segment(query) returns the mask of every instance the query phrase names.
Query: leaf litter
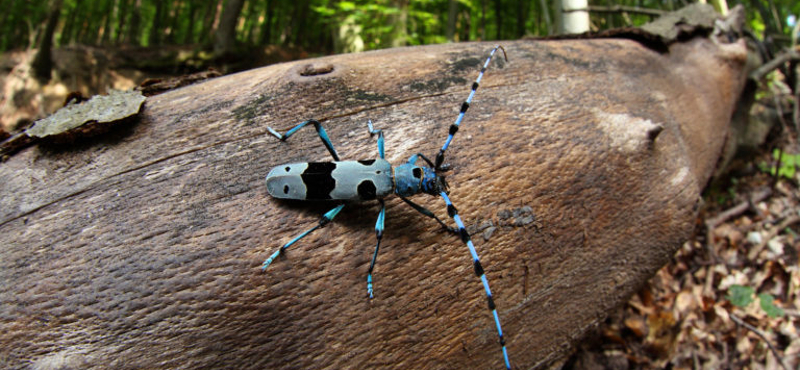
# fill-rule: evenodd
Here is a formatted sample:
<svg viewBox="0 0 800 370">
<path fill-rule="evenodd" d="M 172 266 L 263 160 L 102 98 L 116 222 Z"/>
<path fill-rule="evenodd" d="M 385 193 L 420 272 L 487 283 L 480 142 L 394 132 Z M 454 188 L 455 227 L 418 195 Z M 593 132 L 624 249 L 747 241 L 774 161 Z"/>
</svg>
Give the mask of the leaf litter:
<svg viewBox="0 0 800 370">
<path fill-rule="evenodd" d="M 800 193 L 797 176 L 779 181 L 772 187 L 772 178 L 765 172 L 756 172 L 737 180 L 728 202 L 720 204 L 707 199 L 706 211 L 698 217 L 696 231 L 692 239 L 684 243 L 668 265 L 664 267 L 625 305 L 610 315 L 595 335 L 584 341 L 565 365 L 564 369 L 751 369 L 756 370 L 797 369 L 800 364 L 800 309 L 798 253 L 800 249 Z"/>
</svg>

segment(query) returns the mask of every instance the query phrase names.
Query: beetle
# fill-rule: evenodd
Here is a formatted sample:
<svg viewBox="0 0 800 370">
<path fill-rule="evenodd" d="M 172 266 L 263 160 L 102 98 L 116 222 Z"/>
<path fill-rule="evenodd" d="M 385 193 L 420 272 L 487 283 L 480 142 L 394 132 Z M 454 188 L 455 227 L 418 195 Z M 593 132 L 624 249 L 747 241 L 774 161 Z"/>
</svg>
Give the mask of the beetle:
<svg viewBox="0 0 800 370">
<path fill-rule="evenodd" d="M 500 321 L 485 273 L 471 239 L 455 207 L 448 196 L 449 188 L 443 173 L 449 169 L 444 163 L 444 154 L 455 136 L 484 74 L 497 50 L 502 50 L 504 59 L 508 61 L 505 49 L 500 44 L 492 49 L 471 89 L 469 96 L 462 104 L 456 121 L 450 126 L 447 139 L 433 161 L 420 153 L 412 155 L 407 162 L 394 167 L 385 159 L 383 130 L 374 128 L 371 119 L 366 123 L 370 136 L 377 135 L 378 159 L 342 162 L 321 122 L 312 119 L 304 121 L 282 134 L 267 126 L 268 132 L 283 142 L 304 127 L 313 126 L 322 142 L 333 158 L 333 162 L 307 162 L 283 164 L 272 168 L 266 177 L 267 192 L 273 197 L 283 199 L 318 201 L 330 201 L 340 203 L 324 214 L 317 224 L 289 241 L 268 257 L 262 265 L 263 271 L 289 247 L 314 231 L 328 225 L 349 202 L 377 200 L 381 206 L 375 228 L 377 241 L 367 275 L 367 291 L 369 298 L 373 298 L 373 272 L 383 235 L 386 212 L 384 198 L 394 194 L 418 212 L 438 222 L 445 230 L 457 234 L 468 248 L 472 258 L 475 274 L 481 281 L 485 290 L 488 305 L 495 322 L 506 368 L 511 369 Z M 448 215 L 455 221 L 456 228 L 448 226 L 431 211 L 411 201 L 408 197 L 421 193 L 442 197 L 445 203 Z M 422 159 L 423 165 L 416 164 Z"/>
</svg>

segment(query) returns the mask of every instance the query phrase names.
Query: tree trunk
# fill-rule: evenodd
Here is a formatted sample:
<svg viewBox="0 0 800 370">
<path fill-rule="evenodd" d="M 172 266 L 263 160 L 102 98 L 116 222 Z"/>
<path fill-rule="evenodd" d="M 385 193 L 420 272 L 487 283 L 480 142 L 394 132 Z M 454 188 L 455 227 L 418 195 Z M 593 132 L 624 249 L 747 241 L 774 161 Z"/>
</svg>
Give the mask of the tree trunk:
<svg viewBox="0 0 800 370">
<path fill-rule="evenodd" d="M 74 39 L 75 33 L 72 28 L 75 28 L 76 18 L 77 18 L 76 14 L 78 14 L 82 5 L 82 0 L 77 0 L 74 7 L 67 7 L 67 11 L 68 13 L 64 25 L 60 31 L 61 35 L 59 40 L 61 45 L 68 45 L 77 40 Z"/>
<path fill-rule="evenodd" d="M 163 33 L 163 23 L 164 19 L 165 7 L 168 2 L 163 0 L 156 2 L 156 12 L 153 18 L 150 30 L 150 35 L 148 41 L 148 46 L 156 46 L 161 44 L 161 37 Z"/>
<path fill-rule="evenodd" d="M 550 16 L 550 10 L 549 5 L 546 0 L 540 0 L 541 13 L 543 17 L 546 27 L 546 35 L 550 36 L 553 32 L 553 25 Z"/>
<path fill-rule="evenodd" d="M 502 0 L 494 0 L 495 8 L 495 14 L 496 32 L 495 39 L 502 39 L 503 18 L 504 18 L 502 3 Z"/>
<path fill-rule="evenodd" d="M 481 6 L 480 35 L 480 40 L 485 40 L 486 38 L 486 1 L 488 0 L 481 0 L 480 2 Z"/>
<path fill-rule="evenodd" d="M 528 8 L 530 1 L 528 0 L 517 0 L 516 4 L 517 6 L 516 23 L 516 37 L 521 38 L 525 36 L 526 30 L 526 26 L 528 14 Z"/>
<path fill-rule="evenodd" d="M 104 14 L 104 18 L 102 34 L 97 41 L 98 45 L 104 46 L 109 44 L 110 36 L 112 32 L 112 28 L 115 23 L 113 20 L 117 7 L 118 0 L 115 0 L 106 2 L 106 13 Z"/>
<path fill-rule="evenodd" d="M 448 15 L 446 31 L 446 37 L 448 41 L 453 42 L 456 30 L 456 22 L 458 14 L 458 0 L 448 0 Z"/>
<path fill-rule="evenodd" d="M 4 1 L 0 3 L 3 9 L 8 9 L 9 11 L 0 12 L 0 30 L 6 37 L 0 38 L 0 50 L 7 50 L 7 44 L 11 39 L 11 33 L 9 30 L 12 26 L 8 21 L 10 14 L 19 14 L 13 12 L 17 9 L 14 9 L 17 5 L 15 1 L 11 1 L 9 5 Z"/>
<path fill-rule="evenodd" d="M 142 0 L 133 0 L 131 13 L 128 32 L 127 42 L 131 45 L 137 46 L 141 44 L 140 42 L 141 22 Z"/>
<path fill-rule="evenodd" d="M 236 41 L 236 35 L 235 31 L 238 19 L 244 3 L 244 0 L 229 0 L 225 3 L 220 22 L 215 34 L 214 51 L 216 55 L 225 55 L 230 53 L 234 50 Z"/>
<path fill-rule="evenodd" d="M 570 11 L 577 9 L 588 9 L 588 0 L 561 0 L 563 8 L 559 9 L 559 14 L 562 18 L 560 34 L 578 34 L 586 32 L 590 30 L 589 18 L 589 14 L 587 10 L 577 11 Z"/>
<path fill-rule="evenodd" d="M 471 41 L 471 13 L 469 9 L 462 9 L 461 14 L 461 23 L 460 27 L 456 27 L 461 30 L 461 34 L 459 40 L 461 42 Z"/>
<path fill-rule="evenodd" d="M 99 32 L 102 28 L 109 13 L 108 7 L 109 1 L 105 1 L 103 2 L 93 2 L 88 15 L 89 21 L 85 22 L 86 27 L 85 38 L 85 44 L 88 45 L 98 46 L 100 43 L 101 32 Z"/>
<path fill-rule="evenodd" d="M 217 12 L 220 7 L 221 9 L 221 2 L 224 0 L 206 0 L 206 10 L 204 14 L 203 28 L 200 33 L 200 43 L 205 44 L 210 44 L 210 35 L 215 34 L 216 32 L 216 26 Z"/>
<path fill-rule="evenodd" d="M 117 19 L 117 32 L 115 36 L 115 44 L 118 45 L 122 43 L 126 34 L 125 29 L 126 22 L 130 16 L 128 11 L 131 0 L 119 0 L 119 5 Z"/>
<path fill-rule="evenodd" d="M 291 39 L 294 46 L 302 46 L 306 44 L 307 34 L 308 34 L 307 27 L 308 21 L 307 23 L 308 14 L 310 10 L 310 0 L 298 0 L 297 14 L 297 18 L 292 21 L 292 31 L 293 38 L 286 38 Z"/>
<path fill-rule="evenodd" d="M 190 1 L 186 6 L 188 6 L 188 13 L 187 28 L 183 36 L 183 44 L 193 44 L 195 41 L 194 33 L 195 35 L 195 25 L 197 13 L 197 7 L 198 7 L 194 1 Z"/>
<path fill-rule="evenodd" d="M 169 32 L 165 34 L 165 44 L 170 45 L 174 45 L 177 39 L 178 31 L 182 22 L 188 22 L 188 19 L 184 20 L 183 18 L 189 18 L 182 10 L 183 2 L 176 0 L 172 2 L 171 11 L 167 14 L 169 18 L 170 22 L 169 28 Z"/>
<path fill-rule="evenodd" d="M 265 46 L 271 44 L 271 39 L 272 21 L 274 9 L 274 0 L 267 0 L 264 12 L 264 21 L 261 26 L 261 30 L 260 45 Z"/>
<path fill-rule="evenodd" d="M 249 369 L 311 368 L 500 369 L 503 365 L 494 325 L 469 254 L 461 240 L 394 197 L 387 198 L 386 228 L 374 273 L 375 299 L 366 298 L 366 276 L 375 244 L 374 231 L 378 208 L 375 202 L 348 204 L 333 222 L 292 246 L 263 273 L 260 264 L 276 249 L 315 224 L 331 203 L 281 202 L 267 195 L 263 176 L 282 163 L 331 159 L 313 129 L 303 129 L 283 143 L 267 133 L 268 126 L 282 131 L 309 117 L 321 120 L 343 160 L 376 158 L 378 148 L 366 128 L 369 119 L 386 134 L 386 159 L 397 165 L 419 151 L 434 159 L 493 43 L 465 43 L 402 48 L 284 63 L 223 77 L 149 98 L 138 122 L 104 137 L 72 147 L 31 147 L 0 165 L 0 263 L 0 357 L 9 368 L 40 367 L 59 361 L 87 368 L 226 368 Z M 702 191 L 716 165 L 744 77 L 745 43 L 719 44 L 702 38 L 674 45 L 662 55 L 627 39 L 553 41 L 515 41 L 504 43 L 510 61 L 496 54 L 447 153 L 449 194 L 472 236 L 489 280 L 514 369 L 544 367 L 560 362 L 575 343 L 641 287 L 691 235 Z M 413 199 L 449 222 L 443 201 L 419 194 Z"/>
<path fill-rule="evenodd" d="M 392 5 L 397 8 L 398 12 L 390 16 L 392 27 L 393 25 L 392 37 L 390 45 L 393 47 L 398 47 L 407 45 L 408 37 L 407 27 L 408 19 L 408 12 L 409 0 L 392 0 Z"/>
<path fill-rule="evenodd" d="M 87 35 L 89 31 L 88 23 L 91 22 L 92 13 L 91 11 L 97 2 L 91 1 L 87 1 L 79 6 L 76 6 L 77 21 L 75 25 L 75 34 L 74 39 L 77 44 L 89 44 Z M 95 31 L 91 31 L 93 34 Z"/>
<path fill-rule="evenodd" d="M 247 14 L 247 20 L 248 22 L 246 32 L 247 43 L 251 45 L 258 45 L 259 39 L 259 21 L 261 13 L 260 8 L 253 3 L 250 3 L 250 9 Z"/>
<path fill-rule="evenodd" d="M 50 79 L 53 65 L 52 56 L 53 39 L 55 31 L 60 15 L 63 0 L 53 0 L 50 5 L 50 11 L 44 32 L 40 42 L 38 51 L 32 63 L 32 68 L 35 76 L 41 83 L 47 83 Z"/>
</svg>

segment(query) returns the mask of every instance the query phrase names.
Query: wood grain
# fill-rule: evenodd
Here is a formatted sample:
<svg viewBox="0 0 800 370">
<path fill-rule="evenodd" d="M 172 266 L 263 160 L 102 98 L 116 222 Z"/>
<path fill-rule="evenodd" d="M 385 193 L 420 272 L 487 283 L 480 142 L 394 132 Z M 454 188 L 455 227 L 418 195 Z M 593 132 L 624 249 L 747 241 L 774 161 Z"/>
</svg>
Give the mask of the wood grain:
<svg viewBox="0 0 800 370">
<path fill-rule="evenodd" d="M 429 369 L 503 368 L 495 330 L 465 245 L 396 198 L 387 200 L 386 230 L 375 272 L 375 300 L 366 299 L 366 274 L 374 245 L 374 224 L 379 210 L 375 202 L 346 206 L 335 222 L 295 245 L 263 274 L 259 266 L 272 251 L 315 223 L 330 203 L 278 202 L 267 195 L 263 178 L 272 167 L 287 162 L 329 159 L 312 128 L 282 143 L 267 134 L 267 125 L 283 131 L 305 118 L 322 120 L 342 159 L 374 159 L 378 150 L 365 125 L 369 118 L 386 133 L 386 158 L 397 165 L 418 151 L 433 158 L 493 43 L 466 43 L 394 49 L 286 63 L 219 78 L 149 98 L 138 122 L 101 138 L 68 147 L 31 147 L 0 165 L 0 364 L 7 368 L 124 368 L 355 369 L 378 368 Z M 577 340 L 644 284 L 692 232 L 700 193 L 716 165 L 743 79 L 744 46 L 694 39 L 660 54 L 627 40 L 533 41 L 503 42 L 510 60 L 492 62 L 461 128 L 448 152 L 450 196 L 471 231 L 492 287 L 514 368 L 538 368 L 559 363 Z M 446 218 L 443 201 L 420 194 L 413 199 Z"/>
</svg>

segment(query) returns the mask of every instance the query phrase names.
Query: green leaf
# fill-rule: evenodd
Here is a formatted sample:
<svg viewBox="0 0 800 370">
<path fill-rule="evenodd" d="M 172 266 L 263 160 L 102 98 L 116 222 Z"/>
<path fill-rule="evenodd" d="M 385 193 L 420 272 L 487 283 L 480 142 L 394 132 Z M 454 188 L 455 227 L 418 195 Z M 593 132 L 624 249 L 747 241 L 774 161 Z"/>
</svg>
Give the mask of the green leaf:
<svg viewBox="0 0 800 370">
<path fill-rule="evenodd" d="M 783 316 L 785 312 L 781 308 L 774 305 L 774 298 L 771 294 L 763 293 L 758 295 L 760 302 L 760 306 L 765 312 L 769 317 L 773 318 Z"/>
<path fill-rule="evenodd" d="M 343 1 L 338 4 L 340 10 L 344 12 L 352 11 L 356 8 L 356 4 L 352 2 L 348 1 Z"/>
<path fill-rule="evenodd" d="M 787 166 L 789 167 L 793 167 L 798 164 L 798 155 L 794 155 L 786 153 L 784 153 L 784 158 L 782 162 Z"/>
<path fill-rule="evenodd" d="M 331 17 L 336 14 L 335 13 L 335 9 L 324 6 L 311 6 L 312 9 L 323 17 Z"/>
<path fill-rule="evenodd" d="M 791 154 L 784 152 L 781 156 L 780 150 L 776 148 L 772 152 L 773 158 L 777 161 L 779 158 L 781 162 L 777 164 L 777 169 L 770 165 L 768 170 L 761 169 L 769 173 L 774 176 L 777 170 L 778 176 L 793 179 L 797 171 L 797 168 L 800 164 L 800 154 Z"/>
<path fill-rule="evenodd" d="M 748 286 L 737 285 L 733 285 L 728 289 L 729 293 L 726 297 L 732 304 L 738 307 L 744 307 L 754 301 L 753 296 L 755 292 L 753 288 Z"/>
<path fill-rule="evenodd" d="M 781 176 L 786 178 L 791 179 L 794 177 L 795 171 L 795 167 L 793 166 L 781 166 L 778 173 L 780 177 Z"/>
</svg>

